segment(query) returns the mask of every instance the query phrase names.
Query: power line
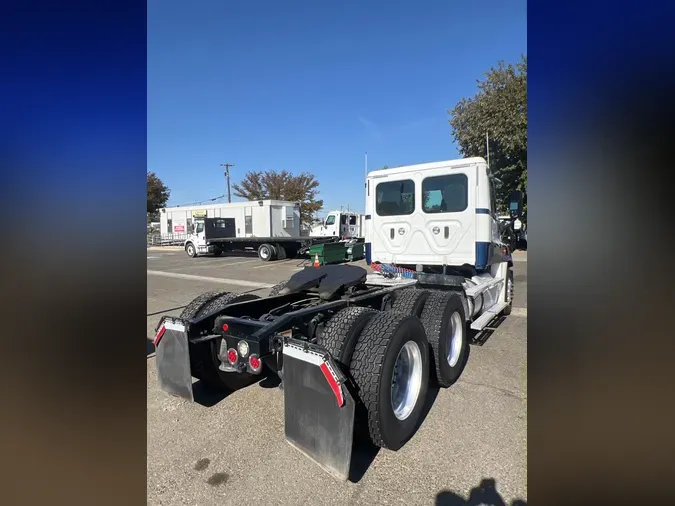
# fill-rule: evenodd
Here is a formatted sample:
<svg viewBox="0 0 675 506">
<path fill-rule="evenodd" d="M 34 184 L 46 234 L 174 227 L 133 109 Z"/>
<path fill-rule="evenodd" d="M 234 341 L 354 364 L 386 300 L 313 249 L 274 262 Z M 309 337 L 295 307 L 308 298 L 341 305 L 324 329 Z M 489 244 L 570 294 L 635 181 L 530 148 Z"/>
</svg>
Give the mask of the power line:
<svg viewBox="0 0 675 506">
<path fill-rule="evenodd" d="M 183 204 L 178 205 L 177 207 L 181 207 L 193 205 L 198 205 L 207 202 L 212 202 L 225 197 L 225 195 L 221 195 L 221 196 L 216 197 L 199 201 Z"/>
</svg>

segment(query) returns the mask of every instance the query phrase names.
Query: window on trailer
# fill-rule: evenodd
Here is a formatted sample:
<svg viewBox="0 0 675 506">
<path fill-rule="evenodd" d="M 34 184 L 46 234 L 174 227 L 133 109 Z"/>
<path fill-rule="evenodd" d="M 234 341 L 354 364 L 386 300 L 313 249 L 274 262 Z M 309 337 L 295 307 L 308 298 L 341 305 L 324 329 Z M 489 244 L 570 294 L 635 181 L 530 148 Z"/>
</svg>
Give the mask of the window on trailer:
<svg viewBox="0 0 675 506">
<path fill-rule="evenodd" d="M 394 181 L 379 183 L 376 187 L 376 215 L 383 216 L 410 215 L 414 212 L 415 206 L 415 183 L 411 180 L 403 180 L 399 181 Z"/>
<path fill-rule="evenodd" d="M 245 234 L 252 234 L 252 216 L 248 215 L 250 216 L 245 216 Z"/>
<path fill-rule="evenodd" d="M 422 207 L 424 212 L 428 214 L 459 212 L 466 210 L 468 203 L 468 177 L 464 174 L 453 174 L 440 176 L 430 177 L 423 180 L 422 185 L 423 203 Z"/>
<path fill-rule="evenodd" d="M 293 228 L 294 226 L 294 208 L 290 206 L 286 206 L 285 209 L 285 217 L 284 224 L 285 228 Z"/>
</svg>

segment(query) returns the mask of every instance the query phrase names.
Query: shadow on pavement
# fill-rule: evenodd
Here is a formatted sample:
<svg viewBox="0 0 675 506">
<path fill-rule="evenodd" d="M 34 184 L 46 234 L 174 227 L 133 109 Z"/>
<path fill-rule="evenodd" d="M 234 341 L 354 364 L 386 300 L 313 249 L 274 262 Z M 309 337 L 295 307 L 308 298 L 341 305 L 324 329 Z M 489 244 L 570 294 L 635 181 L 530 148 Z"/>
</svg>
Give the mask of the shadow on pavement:
<svg viewBox="0 0 675 506">
<path fill-rule="evenodd" d="M 527 502 L 521 499 L 517 499 L 513 501 L 508 505 L 496 489 L 496 483 L 493 478 L 483 479 L 479 485 L 471 490 L 467 499 L 451 491 L 442 491 L 437 494 L 435 504 L 437 506 L 477 506 L 481 505 L 488 506 L 526 506 Z"/>
<path fill-rule="evenodd" d="M 365 441 L 355 437 L 352 450 L 352 457 L 350 465 L 349 481 L 353 483 L 358 483 L 365 475 L 370 466 L 381 449 L 369 441 Z"/>
<path fill-rule="evenodd" d="M 270 373 L 262 379 L 258 384 L 260 387 L 269 389 L 270 388 L 276 388 L 280 386 L 281 380 L 278 375 L 273 373 Z"/>
<path fill-rule="evenodd" d="M 368 436 L 358 435 L 357 432 L 365 429 L 360 429 L 355 425 L 354 431 L 355 431 L 350 470 L 349 481 L 353 483 L 358 483 L 365 475 L 370 466 L 381 449 L 374 445 L 368 438 Z M 428 415 L 434 403 L 439 392 L 439 388 L 431 382 L 430 383 L 420 419 L 413 434 L 415 436 Z M 357 416 L 366 416 L 365 413 L 357 411 Z"/>
<path fill-rule="evenodd" d="M 155 353 L 155 348 L 153 342 L 150 340 L 146 339 L 146 358 L 147 358 Z"/>
<path fill-rule="evenodd" d="M 193 384 L 193 389 L 194 401 L 202 406 L 210 408 L 214 406 L 226 398 L 231 392 L 226 390 L 214 389 L 207 386 L 200 380 L 199 380 Z"/>
<path fill-rule="evenodd" d="M 485 344 L 495 331 L 507 318 L 506 316 L 502 315 L 495 320 L 491 323 L 490 328 L 486 328 L 480 331 L 476 331 L 469 328 L 468 331 L 468 340 L 472 345 L 481 346 Z"/>
</svg>

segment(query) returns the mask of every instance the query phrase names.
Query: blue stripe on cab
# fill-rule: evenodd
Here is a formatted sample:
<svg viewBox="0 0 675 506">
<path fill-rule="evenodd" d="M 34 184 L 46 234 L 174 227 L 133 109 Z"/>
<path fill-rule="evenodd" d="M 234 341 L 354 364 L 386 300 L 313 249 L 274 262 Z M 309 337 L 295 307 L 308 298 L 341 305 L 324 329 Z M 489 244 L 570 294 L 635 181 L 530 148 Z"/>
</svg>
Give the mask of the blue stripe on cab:
<svg viewBox="0 0 675 506">
<path fill-rule="evenodd" d="M 476 254 L 475 265 L 476 269 L 484 269 L 487 267 L 489 255 L 489 251 L 491 243 L 489 242 L 476 242 Z"/>
<path fill-rule="evenodd" d="M 372 256 L 371 247 L 371 243 L 366 243 L 365 246 L 365 250 L 366 264 L 369 265 L 371 264 Z"/>
<path fill-rule="evenodd" d="M 485 214 L 490 215 L 491 213 L 489 209 L 485 208 L 476 208 L 475 212 L 477 213 L 475 214 Z"/>
</svg>

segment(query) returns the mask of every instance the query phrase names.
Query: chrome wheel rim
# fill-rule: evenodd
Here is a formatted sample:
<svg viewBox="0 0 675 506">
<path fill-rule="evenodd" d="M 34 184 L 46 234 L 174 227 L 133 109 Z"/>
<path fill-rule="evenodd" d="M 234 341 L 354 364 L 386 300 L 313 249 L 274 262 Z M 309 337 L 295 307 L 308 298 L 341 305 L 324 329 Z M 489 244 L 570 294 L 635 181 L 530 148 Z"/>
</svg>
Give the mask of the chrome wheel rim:
<svg viewBox="0 0 675 506">
<path fill-rule="evenodd" d="M 267 258 L 269 256 L 269 252 L 267 248 L 262 248 L 261 251 L 261 257 L 263 258 Z"/>
<path fill-rule="evenodd" d="M 454 312 L 450 319 L 450 325 L 448 326 L 447 337 L 448 351 L 447 356 L 447 360 L 450 367 L 454 367 L 458 363 L 462 346 L 463 336 L 464 330 L 461 316 L 458 312 Z"/>
<path fill-rule="evenodd" d="M 407 341 L 398 353 L 395 363 L 391 386 L 391 403 L 394 414 L 398 420 L 404 420 L 411 414 L 417 403 L 422 381 L 422 355 L 418 344 L 413 341 Z"/>
</svg>

